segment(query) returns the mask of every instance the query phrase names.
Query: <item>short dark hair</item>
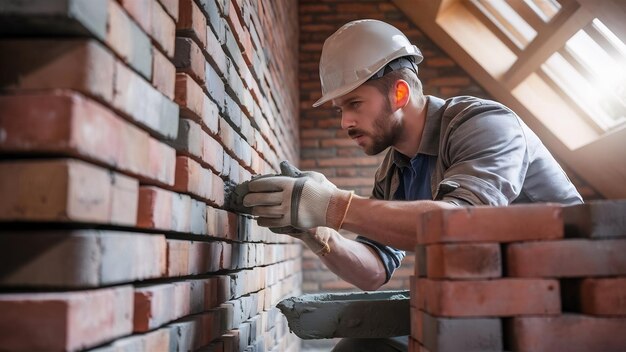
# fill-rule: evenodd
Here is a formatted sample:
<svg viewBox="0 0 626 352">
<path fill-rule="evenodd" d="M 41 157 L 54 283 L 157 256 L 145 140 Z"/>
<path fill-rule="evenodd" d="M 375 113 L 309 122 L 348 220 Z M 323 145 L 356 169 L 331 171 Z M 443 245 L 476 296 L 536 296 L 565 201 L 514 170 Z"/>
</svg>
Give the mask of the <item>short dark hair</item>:
<svg viewBox="0 0 626 352">
<path fill-rule="evenodd" d="M 416 73 L 412 69 L 404 67 L 386 74 L 380 78 L 367 81 L 363 84 L 375 87 L 379 92 L 387 97 L 399 79 L 406 81 L 411 89 L 413 95 L 423 99 L 423 86 Z M 391 110 L 390 102 L 387 100 L 389 110 Z"/>
</svg>

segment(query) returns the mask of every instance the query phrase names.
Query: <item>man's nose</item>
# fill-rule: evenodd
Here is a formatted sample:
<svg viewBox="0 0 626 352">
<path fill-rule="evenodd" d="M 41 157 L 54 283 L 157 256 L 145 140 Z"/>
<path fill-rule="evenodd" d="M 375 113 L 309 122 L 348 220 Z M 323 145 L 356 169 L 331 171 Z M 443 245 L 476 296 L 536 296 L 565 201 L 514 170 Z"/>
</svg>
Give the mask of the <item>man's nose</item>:
<svg viewBox="0 0 626 352">
<path fill-rule="evenodd" d="M 355 127 L 356 125 L 356 121 L 353 115 L 353 114 L 342 112 L 341 117 L 341 125 L 342 129 L 346 129 Z"/>
</svg>

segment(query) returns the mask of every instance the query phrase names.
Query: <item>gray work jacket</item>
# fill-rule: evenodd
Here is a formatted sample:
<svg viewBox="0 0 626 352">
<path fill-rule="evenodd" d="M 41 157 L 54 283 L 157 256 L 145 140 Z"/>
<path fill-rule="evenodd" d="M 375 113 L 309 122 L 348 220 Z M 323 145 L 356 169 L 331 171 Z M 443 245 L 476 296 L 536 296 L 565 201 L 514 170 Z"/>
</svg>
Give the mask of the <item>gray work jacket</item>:
<svg viewBox="0 0 626 352">
<path fill-rule="evenodd" d="M 566 204 L 582 203 L 582 198 L 560 166 L 535 134 L 512 110 L 497 102 L 466 96 L 455 97 L 445 100 L 427 95 L 427 116 L 418 153 L 437 156 L 436 167 L 431 178 L 432 198 L 459 205 L 481 205 L 504 206 L 514 203 L 551 202 Z M 406 158 L 394 149 L 390 148 L 376 173 L 372 198 L 392 200 L 399 186 L 399 163 Z"/>
</svg>

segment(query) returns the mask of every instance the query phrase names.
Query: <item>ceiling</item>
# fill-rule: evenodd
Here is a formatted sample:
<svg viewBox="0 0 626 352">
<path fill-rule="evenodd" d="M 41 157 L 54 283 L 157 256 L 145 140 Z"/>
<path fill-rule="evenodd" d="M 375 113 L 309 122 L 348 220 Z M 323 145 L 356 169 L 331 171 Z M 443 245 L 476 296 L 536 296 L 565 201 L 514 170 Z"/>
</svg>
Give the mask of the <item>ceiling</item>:
<svg viewBox="0 0 626 352">
<path fill-rule="evenodd" d="M 439 46 L 445 51 L 497 100 L 512 108 L 534 130 L 557 157 L 605 197 L 611 199 L 626 198 L 626 44 L 626 2 L 618 0 L 392 0 L 398 7 Z"/>
</svg>

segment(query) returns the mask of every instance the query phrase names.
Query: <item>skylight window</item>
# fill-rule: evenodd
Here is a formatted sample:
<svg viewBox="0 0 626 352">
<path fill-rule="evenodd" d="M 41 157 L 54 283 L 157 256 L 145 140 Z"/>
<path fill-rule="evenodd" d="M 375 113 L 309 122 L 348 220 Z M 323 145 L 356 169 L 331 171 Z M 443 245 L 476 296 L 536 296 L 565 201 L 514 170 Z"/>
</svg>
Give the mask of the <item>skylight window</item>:
<svg viewBox="0 0 626 352">
<path fill-rule="evenodd" d="M 523 49 L 536 36 L 536 32 L 506 1 L 498 0 L 472 0 L 472 3 L 508 37 L 518 48 Z"/>
<path fill-rule="evenodd" d="M 561 5 L 555 0 L 523 0 L 545 23 L 548 23 L 556 14 L 561 9 Z"/>
<path fill-rule="evenodd" d="M 571 97 L 573 102 L 579 105 L 601 129 L 608 130 L 626 122 L 626 54 L 626 46 L 616 37 L 609 38 L 612 33 L 597 19 L 592 23 L 593 29 L 589 26 L 580 30 L 571 38 L 567 42 L 564 48 L 566 56 L 559 53 L 553 54 L 542 67 L 545 73 L 555 81 L 561 89 Z M 600 43 L 588 33 L 597 29 L 607 39 Z"/>
</svg>

